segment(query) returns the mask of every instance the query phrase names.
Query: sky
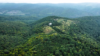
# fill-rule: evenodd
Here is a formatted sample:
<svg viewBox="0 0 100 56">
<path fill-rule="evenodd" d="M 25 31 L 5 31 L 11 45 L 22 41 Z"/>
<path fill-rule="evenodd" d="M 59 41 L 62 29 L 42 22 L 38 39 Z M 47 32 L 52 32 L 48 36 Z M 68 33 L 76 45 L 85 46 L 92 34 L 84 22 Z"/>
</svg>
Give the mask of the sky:
<svg viewBox="0 0 100 56">
<path fill-rule="evenodd" d="M 83 3 L 87 2 L 94 3 L 100 3 L 100 0 L 0 0 L 0 3 Z"/>
</svg>

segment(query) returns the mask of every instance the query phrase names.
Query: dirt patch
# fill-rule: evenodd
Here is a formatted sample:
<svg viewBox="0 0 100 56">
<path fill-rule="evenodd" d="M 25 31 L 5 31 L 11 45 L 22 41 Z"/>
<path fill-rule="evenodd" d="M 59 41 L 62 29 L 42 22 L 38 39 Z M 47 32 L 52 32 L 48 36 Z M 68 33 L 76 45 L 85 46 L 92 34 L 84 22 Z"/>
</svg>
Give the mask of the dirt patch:
<svg viewBox="0 0 100 56">
<path fill-rule="evenodd" d="M 46 34 L 50 34 L 48 33 L 54 32 L 54 28 L 53 30 L 50 26 L 45 26 L 44 29 L 44 33 Z"/>
</svg>

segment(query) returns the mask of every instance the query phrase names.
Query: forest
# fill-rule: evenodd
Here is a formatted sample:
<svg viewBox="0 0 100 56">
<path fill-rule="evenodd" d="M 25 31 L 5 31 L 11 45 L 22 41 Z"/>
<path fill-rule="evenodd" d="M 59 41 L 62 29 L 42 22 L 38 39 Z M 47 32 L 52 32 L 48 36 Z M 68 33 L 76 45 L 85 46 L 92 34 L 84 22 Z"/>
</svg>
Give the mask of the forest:
<svg viewBox="0 0 100 56">
<path fill-rule="evenodd" d="M 100 16 L 88 16 L 73 18 L 62 17 L 56 16 L 49 16 L 42 18 L 41 19 L 36 17 L 30 16 L 11 16 L 4 15 L 0 16 L 0 56 L 99 56 L 100 54 Z M 49 25 L 49 23 L 52 23 L 52 25 Z"/>
</svg>

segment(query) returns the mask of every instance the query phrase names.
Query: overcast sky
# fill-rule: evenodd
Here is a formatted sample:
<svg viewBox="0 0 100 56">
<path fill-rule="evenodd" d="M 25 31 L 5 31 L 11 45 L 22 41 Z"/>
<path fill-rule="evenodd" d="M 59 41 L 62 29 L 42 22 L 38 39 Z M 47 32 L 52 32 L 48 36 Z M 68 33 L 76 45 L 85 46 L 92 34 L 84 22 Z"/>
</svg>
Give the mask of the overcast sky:
<svg viewBox="0 0 100 56">
<path fill-rule="evenodd" d="M 0 0 L 0 3 L 80 3 L 89 2 L 96 3 L 100 3 L 100 0 Z"/>
</svg>

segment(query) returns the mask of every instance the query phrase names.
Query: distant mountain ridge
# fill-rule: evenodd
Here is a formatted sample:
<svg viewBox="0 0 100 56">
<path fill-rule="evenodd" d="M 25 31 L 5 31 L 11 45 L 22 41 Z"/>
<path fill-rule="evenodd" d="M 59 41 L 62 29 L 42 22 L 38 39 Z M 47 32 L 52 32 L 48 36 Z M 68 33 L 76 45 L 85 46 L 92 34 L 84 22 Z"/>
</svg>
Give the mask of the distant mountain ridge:
<svg viewBox="0 0 100 56">
<path fill-rule="evenodd" d="M 93 4 L 95 3 L 91 4 L 87 3 L 86 4 L 84 3 L 80 4 L 82 3 L 76 4 L 70 4 L 72 3 L 66 4 L 26 4 L 24 3 L 20 4 L 22 3 L 17 4 L 11 3 L 1 3 L 0 6 L 0 15 L 17 15 L 26 16 L 27 15 L 41 18 L 49 16 L 55 16 L 53 15 L 57 16 L 66 17 L 73 18 L 85 16 L 99 16 L 100 15 L 100 11 L 98 10 L 100 10 L 100 6 L 95 6 L 99 4 Z"/>
</svg>

